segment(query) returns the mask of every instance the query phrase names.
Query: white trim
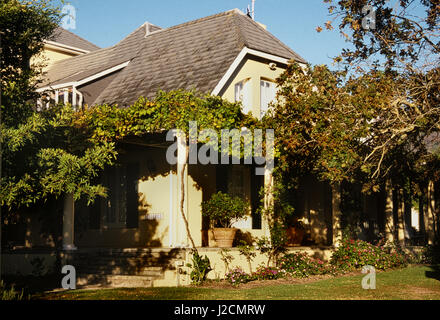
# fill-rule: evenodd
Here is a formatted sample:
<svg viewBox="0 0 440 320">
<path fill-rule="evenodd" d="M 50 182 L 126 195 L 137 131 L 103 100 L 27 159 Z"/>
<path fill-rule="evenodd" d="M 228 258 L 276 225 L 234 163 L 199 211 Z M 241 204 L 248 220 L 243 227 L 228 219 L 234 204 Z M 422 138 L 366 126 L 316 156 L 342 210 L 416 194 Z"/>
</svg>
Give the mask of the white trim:
<svg viewBox="0 0 440 320">
<path fill-rule="evenodd" d="M 87 83 L 95 80 L 119 70 L 124 68 L 131 62 L 129 61 L 128 61 L 116 66 L 98 73 L 91 76 L 75 82 L 62 83 L 57 85 L 51 86 L 47 86 L 36 90 L 38 93 L 50 90 L 54 90 L 69 87 L 77 87 Z"/>
<path fill-rule="evenodd" d="M 129 61 L 128 61 L 121 64 L 111 68 L 103 71 L 94 75 L 77 82 L 77 86 L 80 86 L 84 84 L 100 78 L 104 76 L 112 73 L 121 69 L 125 68 L 131 62 Z"/>
<path fill-rule="evenodd" d="M 233 73 L 237 68 L 246 55 L 247 53 L 248 48 L 244 47 L 242 50 L 233 62 L 225 74 L 217 85 L 212 92 L 212 95 L 218 95 L 223 87 L 225 86 L 227 81 L 229 80 Z"/>
<path fill-rule="evenodd" d="M 225 74 L 217 85 L 212 92 L 212 95 L 218 95 L 222 89 L 223 89 L 227 82 L 240 64 L 248 54 L 256 56 L 262 58 L 287 65 L 288 65 L 289 59 L 255 50 L 244 47 L 242 50 L 233 62 Z"/>
<path fill-rule="evenodd" d="M 74 53 L 79 54 L 77 53 L 84 54 L 89 53 L 92 51 L 82 49 L 75 47 L 52 41 L 45 40 L 44 42 L 47 47 L 50 48 L 60 49 L 60 48 L 64 51 L 68 52 L 69 53 Z"/>
<path fill-rule="evenodd" d="M 70 87 L 72 87 L 76 85 L 76 82 L 68 82 L 70 83 L 65 83 L 53 86 L 48 86 L 41 88 L 37 89 L 36 91 L 37 93 L 41 93 L 47 91 L 56 90 L 65 88 Z"/>
</svg>

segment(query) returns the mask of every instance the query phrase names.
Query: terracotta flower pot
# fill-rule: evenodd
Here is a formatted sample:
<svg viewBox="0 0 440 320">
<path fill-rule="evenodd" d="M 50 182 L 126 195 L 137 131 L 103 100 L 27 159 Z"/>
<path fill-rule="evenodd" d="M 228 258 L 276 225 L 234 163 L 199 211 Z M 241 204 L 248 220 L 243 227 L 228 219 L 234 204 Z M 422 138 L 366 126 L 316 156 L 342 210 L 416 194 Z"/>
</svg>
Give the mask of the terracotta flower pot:
<svg viewBox="0 0 440 320">
<path fill-rule="evenodd" d="M 235 238 L 236 232 L 237 234 L 238 229 L 234 228 L 213 228 L 213 233 L 215 240 L 216 243 L 219 248 L 230 248 L 233 246 L 233 242 Z"/>
<path fill-rule="evenodd" d="M 301 246 L 305 234 L 305 230 L 303 229 L 293 227 L 289 227 L 287 231 L 287 235 L 289 240 L 289 245 L 294 246 Z"/>
</svg>

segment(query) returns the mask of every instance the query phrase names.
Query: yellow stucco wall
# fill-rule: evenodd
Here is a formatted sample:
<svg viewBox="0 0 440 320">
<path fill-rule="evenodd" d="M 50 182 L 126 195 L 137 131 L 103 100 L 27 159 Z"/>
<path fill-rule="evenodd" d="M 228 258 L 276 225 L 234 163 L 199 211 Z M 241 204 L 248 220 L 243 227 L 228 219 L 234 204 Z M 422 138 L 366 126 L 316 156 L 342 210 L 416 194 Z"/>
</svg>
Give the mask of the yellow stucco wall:
<svg viewBox="0 0 440 320">
<path fill-rule="evenodd" d="M 258 61 L 258 59 L 254 59 L 251 57 L 247 57 L 243 63 L 240 69 L 224 92 L 222 97 L 228 101 L 235 102 L 235 84 L 246 79 L 250 79 L 250 84 L 251 88 L 250 93 L 250 103 L 252 107 L 252 112 L 254 116 L 258 118 L 260 114 L 260 104 L 261 100 L 260 85 L 260 81 L 263 80 L 274 82 L 285 70 L 278 65 L 273 71 L 269 66 L 269 62 Z"/>
<path fill-rule="evenodd" d="M 31 61 L 31 65 L 43 65 L 43 72 L 48 70 L 55 62 L 67 59 L 78 55 L 79 54 L 68 53 L 64 51 L 60 50 L 57 50 L 53 48 L 48 48 L 46 45 L 43 51 L 43 52 L 36 56 L 32 57 Z"/>
</svg>

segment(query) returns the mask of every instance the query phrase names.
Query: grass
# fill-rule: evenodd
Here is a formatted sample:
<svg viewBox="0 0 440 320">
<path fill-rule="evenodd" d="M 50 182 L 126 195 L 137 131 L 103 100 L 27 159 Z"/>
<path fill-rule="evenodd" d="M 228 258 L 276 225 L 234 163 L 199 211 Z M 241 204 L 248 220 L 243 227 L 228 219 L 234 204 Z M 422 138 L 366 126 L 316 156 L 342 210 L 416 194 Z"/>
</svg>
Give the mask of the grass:
<svg viewBox="0 0 440 320">
<path fill-rule="evenodd" d="M 147 288 L 89 290 L 82 290 L 34 295 L 32 298 L 38 300 L 440 300 L 440 267 L 414 266 L 408 268 L 378 273 L 377 277 L 376 290 L 364 290 L 361 286 L 361 282 L 364 275 L 347 276 L 303 283 L 295 283 L 285 280 L 280 283 L 263 282 L 250 284 L 237 288 L 220 285 L 216 287 Z"/>
</svg>

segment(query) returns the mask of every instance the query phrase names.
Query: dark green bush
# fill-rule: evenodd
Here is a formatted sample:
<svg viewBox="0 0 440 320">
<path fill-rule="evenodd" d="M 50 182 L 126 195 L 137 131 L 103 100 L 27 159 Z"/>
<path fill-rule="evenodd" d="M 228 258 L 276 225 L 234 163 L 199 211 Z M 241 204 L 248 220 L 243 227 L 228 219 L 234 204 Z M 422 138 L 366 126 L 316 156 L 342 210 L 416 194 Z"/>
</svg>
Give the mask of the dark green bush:
<svg viewBox="0 0 440 320">
<path fill-rule="evenodd" d="M 0 281 L 0 301 L 3 300 L 11 301 L 12 300 L 24 300 L 25 298 L 25 296 L 23 290 L 20 292 L 16 291 L 14 287 L 7 288 L 4 282 L 2 281 Z"/>
<path fill-rule="evenodd" d="M 430 245 L 425 248 L 424 249 L 422 255 L 422 263 L 433 265 L 440 264 L 440 245 Z"/>
</svg>

